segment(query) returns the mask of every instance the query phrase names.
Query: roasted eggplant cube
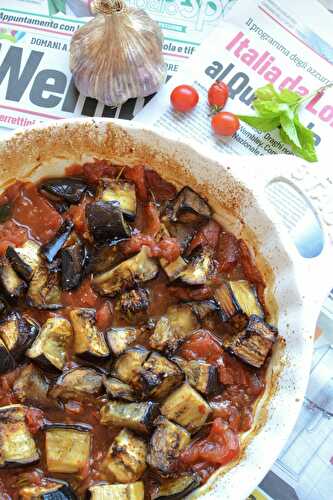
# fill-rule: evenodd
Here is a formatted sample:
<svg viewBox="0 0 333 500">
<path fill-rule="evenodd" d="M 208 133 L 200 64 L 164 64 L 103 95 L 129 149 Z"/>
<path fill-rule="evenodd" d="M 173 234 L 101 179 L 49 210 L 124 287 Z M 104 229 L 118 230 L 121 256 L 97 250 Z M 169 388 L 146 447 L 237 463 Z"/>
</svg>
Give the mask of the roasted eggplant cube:
<svg viewBox="0 0 333 500">
<path fill-rule="evenodd" d="M 213 314 L 218 311 L 219 308 L 217 304 L 214 300 L 206 300 L 204 301 L 198 301 L 186 302 L 187 305 L 190 306 L 198 321 L 203 322 L 209 315 Z"/>
<path fill-rule="evenodd" d="M 175 199 L 171 203 L 170 216 L 170 220 L 174 221 L 178 221 L 186 223 L 197 223 L 212 216 L 212 210 L 206 201 L 197 193 L 187 186 L 185 186 L 177 195 Z"/>
<path fill-rule="evenodd" d="M 161 414 L 170 420 L 184 427 L 191 433 L 195 432 L 203 426 L 207 419 L 211 411 L 211 410 L 208 404 L 197 391 L 188 384 L 186 383 L 168 396 L 168 397 L 164 402 L 161 408 Z"/>
<path fill-rule="evenodd" d="M 198 223 L 189 224 L 179 223 L 181 222 L 173 223 L 167 223 L 167 228 L 171 236 L 177 240 L 181 248 L 182 254 L 186 254 L 186 251 L 191 241 L 196 233 L 198 229 Z"/>
<path fill-rule="evenodd" d="M 81 199 L 87 188 L 87 184 L 85 183 L 83 179 L 72 177 L 60 177 L 58 178 L 52 178 L 44 180 L 40 185 L 39 188 L 40 191 L 52 200 L 64 200 L 70 204 L 74 204 L 78 203 Z"/>
<path fill-rule="evenodd" d="M 25 259 L 23 252 L 20 254 L 13 246 L 8 246 L 6 252 L 6 256 L 8 260 L 12 266 L 14 270 L 23 280 L 27 281 L 31 280 L 34 272 L 38 265 L 40 261 L 40 257 L 34 253 L 31 259 L 29 257 Z M 28 241 L 29 245 L 31 249 L 31 253 L 35 252 L 35 250 L 39 251 L 39 245 L 35 244 L 32 242 Z M 28 251 L 28 248 L 25 249 Z"/>
<path fill-rule="evenodd" d="M 24 465 L 28 465 L 37 462 L 39 459 L 39 454 L 34 440 L 25 422 L 25 407 L 19 404 L 13 404 L 15 405 L 4 406 L 0 408 L 0 467 L 13 466 L 19 467 Z"/>
<path fill-rule="evenodd" d="M 142 366 L 141 379 L 145 394 L 155 399 L 160 399 L 166 397 L 172 389 L 174 389 L 182 382 L 183 374 L 176 364 L 173 363 L 163 356 L 158 353 L 152 352 L 148 358 Z"/>
<path fill-rule="evenodd" d="M 31 320 L 29 320 L 17 312 L 12 311 L 4 319 L 0 321 L 0 337 L 16 361 L 20 360 L 27 349 L 31 346 L 39 331 L 38 325 Z"/>
<path fill-rule="evenodd" d="M 13 387 L 13 391 L 16 397 L 21 403 L 25 403 L 30 405 L 34 405 L 38 407 L 47 408 L 54 406 L 48 397 L 49 383 L 48 379 L 45 376 L 34 364 L 29 364 L 24 366 L 15 381 Z"/>
<path fill-rule="evenodd" d="M 187 361 L 182 358 L 174 358 L 173 361 L 178 364 L 185 374 L 187 379 L 188 383 L 198 391 L 206 395 L 209 395 L 217 391 L 218 386 L 218 377 L 217 368 L 210 364 L 200 360 L 195 360 Z"/>
<path fill-rule="evenodd" d="M 44 368 L 51 371 L 58 370 L 62 370 L 67 360 L 67 354 L 73 339 L 73 334 L 71 324 L 67 319 L 59 317 L 52 317 L 46 321 L 36 339 L 26 353 L 29 358 L 36 361 Z"/>
<path fill-rule="evenodd" d="M 191 435 L 187 430 L 163 417 L 159 417 L 155 423 L 156 427 L 151 437 L 149 444 L 147 461 L 150 466 L 161 474 L 166 476 L 175 471 L 175 461 L 183 450 L 187 447 L 191 439 Z"/>
<path fill-rule="evenodd" d="M 53 424 L 49 424 L 46 429 L 45 436 L 45 448 L 47 468 L 50 473 L 66 473 L 70 474 L 80 472 L 84 466 L 88 463 L 90 457 L 91 443 L 91 435 L 90 428 L 77 425 Z"/>
<path fill-rule="evenodd" d="M 59 285 L 59 273 L 55 270 L 49 269 L 45 264 L 41 264 L 36 270 L 30 282 L 27 294 L 27 302 L 29 306 L 38 308 L 39 309 L 48 309 L 52 310 L 61 308 L 61 291 Z"/>
<path fill-rule="evenodd" d="M 124 352 L 132 343 L 136 341 L 140 333 L 140 330 L 134 327 L 116 327 L 109 329 L 106 333 L 107 340 L 111 350 L 114 355 L 118 356 Z"/>
<path fill-rule="evenodd" d="M 278 334 L 277 329 L 257 316 L 253 315 L 250 316 L 248 325 L 245 331 L 238 333 L 236 337 L 234 337 L 228 348 L 231 352 L 243 361 L 256 368 L 260 368 L 264 363 Z"/>
<path fill-rule="evenodd" d="M 80 241 L 78 241 L 71 245 L 61 250 L 61 285 L 62 289 L 66 291 L 71 290 L 77 287 L 80 283 L 83 277 L 83 269 L 85 257 L 84 247 Z"/>
<path fill-rule="evenodd" d="M 143 347 L 139 346 L 129 349 L 118 358 L 115 363 L 113 368 L 112 375 L 124 382 L 132 386 L 137 389 L 141 388 L 141 383 L 140 376 L 143 364 L 146 360 L 148 356 L 150 351 L 149 351 Z"/>
<path fill-rule="evenodd" d="M 200 485 L 200 477 L 194 474 L 186 473 L 178 477 L 164 481 L 159 486 L 156 492 L 152 495 L 152 500 L 182 500 Z"/>
<path fill-rule="evenodd" d="M 107 484 L 103 484 L 91 486 L 88 490 L 90 494 L 90 500 L 144 500 L 144 482 L 138 481 L 133 483 L 127 484 L 115 484 L 111 485 Z"/>
<path fill-rule="evenodd" d="M 121 399 L 132 402 L 136 401 L 139 397 L 131 386 L 113 377 L 104 377 L 103 382 L 107 392 L 112 398 L 117 399 Z"/>
<path fill-rule="evenodd" d="M 92 284 L 95 290 L 101 295 L 114 296 L 118 293 L 134 287 L 137 283 L 149 281 L 157 275 L 159 268 L 155 260 L 149 256 L 149 249 L 145 246 L 143 246 L 140 252 L 134 256 L 122 262 L 112 269 L 100 275 L 94 276 Z"/>
<path fill-rule="evenodd" d="M 182 272 L 186 269 L 188 265 L 186 261 L 180 256 L 175 260 L 169 263 L 166 259 L 162 258 L 160 259 L 160 263 L 165 273 L 170 281 L 172 281 L 178 278 Z"/>
<path fill-rule="evenodd" d="M 167 310 L 166 315 L 161 317 L 157 323 L 153 334 L 150 336 L 149 343 L 152 348 L 161 351 L 165 349 L 171 352 L 177 349 L 178 345 L 188 337 L 199 327 L 199 323 L 191 307 L 186 304 L 177 304 L 179 305 L 170 306 Z"/>
<path fill-rule="evenodd" d="M 19 491 L 19 499 L 40 500 L 77 500 L 77 497 L 70 485 L 66 482 L 53 479 L 48 479 L 47 484 L 26 486 L 22 487 Z"/>
<path fill-rule="evenodd" d="M 69 313 L 74 332 L 74 350 L 77 355 L 87 358 L 104 358 L 109 356 L 110 352 L 102 332 L 97 329 L 96 322 L 96 310 L 87 308 L 73 308 Z"/>
<path fill-rule="evenodd" d="M 124 292 L 120 297 L 119 301 L 119 305 L 121 312 L 125 315 L 129 317 L 136 314 L 147 310 L 149 306 L 150 302 L 149 291 L 141 288 L 137 288 L 127 292 Z"/>
<path fill-rule="evenodd" d="M 126 427 L 138 432 L 147 433 L 151 430 L 152 424 L 158 413 L 158 404 L 150 401 L 135 403 L 128 403 L 116 401 L 105 403 L 105 405 L 101 408 L 101 423 L 118 427 Z"/>
<path fill-rule="evenodd" d="M 178 277 L 181 281 L 189 285 L 202 285 L 206 284 L 209 278 L 213 274 L 215 267 L 214 254 L 214 250 L 209 247 L 203 247 L 192 257 L 190 261 L 185 270 L 180 273 Z"/>
<path fill-rule="evenodd" d="M 109 241 L 111 244 L 128 238 L 131 234 L 131 229 L 124 219 L 123 214 L 117 202 L 103 201 L 99 201 L 88 204 L 86 207 L 86 217 L 90 234 L 96 242 L 102 242 Z"/>
<path fill-rule="evenodd" d="M 32 271 L 30 277 L 25 278 L 22 274 L 22 278 L 27 280 L 25 281 L 30 281 L 34 273 L 41 264 L 42 259 L 40 253 L 40 245 L 34 241 L 29 240 L 24 243 L 24 246 L 15 248 L 15 252 L 24 264 L 24 265 L 29 267 Z M 15 270 L 19 273 L 18 269 Z"/>
<path fill-rule="evenodd" d="M 74 223 L 69 220 L 65 220 L 62 224 L 58 230 L 56 234 L 51 241 L 41 247 L 41 252 L 48 262 L 51 263 L 64 245 L 68 239 L 74 227 Z"/>
<path fill-rule="evenodd" d="M 126 218 L 130 220 L 134 220 L 136 213 L 136 196 L 135 185 L 132 183 L 120 180 L 115 180 L 104 178 L 100 180 L 98 192 L 98 196 L 102 201 L 109 202 L 115 202 L 119 204 L 120 209 Z"/>
<path fill-rule="evenodd" d="M 90 401 L 101 393 L 102 389 L 102 375 L 92 368 L 79 367 L 68 371 L 60 376 L 53 387 L 50 392 L 50 397 L 54 398 L 58 398 L 62 400 Z"/>
<path fill-rule="evenodd" d="M 145 441 L 127 429 L 123 429 L 115 438 L 105 458 L 102 467 L 107 477 L 109 477 L 113 482 L 124 483 L 132 483 L 139 480 L 142 476 L 146 469 L 147 446 Z"/>
<path fill-rule="evenodd" d="M 5 373 L 14 369 L 16 365 L 14 358 L 8 350 L 4 342 L 0 339 L 0 374 Z"/>
<path fill-rule="evenodd" d="M 12 266 L 9 261 L 6 257 L 0 257 L 0 283 L 4 291 L 8 298 L 12 299 L 16 299 L 21 298 L 27 289 L 27 285 L 25 281 L 21 279 Z"/>
</svg>

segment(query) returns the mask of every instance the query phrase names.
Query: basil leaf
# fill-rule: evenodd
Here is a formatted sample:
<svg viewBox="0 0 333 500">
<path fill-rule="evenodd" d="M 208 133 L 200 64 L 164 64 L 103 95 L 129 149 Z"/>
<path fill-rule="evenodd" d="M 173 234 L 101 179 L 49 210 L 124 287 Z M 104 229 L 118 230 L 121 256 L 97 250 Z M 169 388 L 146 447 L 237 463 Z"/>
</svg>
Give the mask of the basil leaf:
<svg viewBox="0 0 333 500">
<path fill-rule="evenodd" d="M 240 120 L 257 129 L 265 132 L 274 130 L 275 129 L 279 126 L 280 122 L 279 117 L 267 117 L 255 116 L 237 115 Z"/>
<path fill-rule="evenodd" d="M 297 105 L 302 98 L 299 94 L 295 92 L 288 89 L 283 89 L 278 96 L 278 100 L 283 103 L 285 103 L 291 105 Z"/>
<path fill-rule="evenodd" d="M 264 117 L 272 117 L 280 115 L 282 112 L 287 111 L 289 110 L 289 106 L 286 104 L 273 101 L 258 101 L 254 100 L 253 105 L 254 109 L 256 110 L 258 114 Z"/>
<path fill-rule="evenodd" d="M 273 100 L 277 100 L 278 94 L 275 89 L 273 85 L 274 84 L 269 84 L 257 89 L 255 92 L 256 98 L 259 100 L 266 100 L 270 101 Z"/>
<path fill-rule="evenodd" d="M 0 206 L 0 223 L 2 223 L 9 219 L 11 215 L 11 205 L 8 203 L 7 203 Z"/>
<path fill-rule="evenodd" d="M 302 158 L 310 162 L 314 162 L 318 161 L 316 152 L 315 147 L 314 135 L 311 130 L 307 128 L 302 125 L 297 116 L 295 119 L 295 125 L 297 129 L 299 140 L 300 138 L 301 147 L 299 148 L 294 145 L 286 134 L 283 129 L 279 130 L 281 140 L 285 143 L 290 145 L 293 153 L 297 156 Z"/>
<path fill-rule="evenodd" d="M 285 132 L 292 144 L 294 144 L 296 147 L 301 148 L 301 144 L 299 139 L 298 136 L 297 130 L 294 121 L 294 113 L 290 109 L 289 107 L 288 111 L 284 111 L 280 116 L 280 120 L 281 126 L 284 132 Z"/>
</svg>

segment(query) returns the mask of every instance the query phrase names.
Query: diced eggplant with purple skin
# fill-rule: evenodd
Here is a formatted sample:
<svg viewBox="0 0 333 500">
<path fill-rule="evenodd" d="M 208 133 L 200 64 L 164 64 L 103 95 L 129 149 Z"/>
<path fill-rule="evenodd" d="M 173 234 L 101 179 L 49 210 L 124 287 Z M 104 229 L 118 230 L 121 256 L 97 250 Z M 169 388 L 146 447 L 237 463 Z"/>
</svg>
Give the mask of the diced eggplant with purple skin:
<svg viewBox="0 0 333 500">
<path fill-rule="evenodd" d="M 0 296 L 0 317 L 4 315 L 6 313 L 8 309 L 8 305 L 4 297 L 2 296 Z"/>
<path fill-rule="evenodd" d="M 218 313 L 222 322 L 230 322 L 230 323 L 236 331 L 242 331 L 246 326 L 249 317 L 253 314 L 262 317 L 264 316 L 263 310 L 257 298 L 255 288 L 247 280 L 239 280 L 237 281 L 226 281 L 222 283 L 218 289 L 216 289 L 214 296 L 215 300 L 219 307 Z"/>
<path fill-rule="evenodd" d="M 19 467 L 36 463 L 39 459 L 39 454 L 34 440 L 30 432 L 26 423 L 25 412 L 25 406 L 18 404 L 11 405 L 0 407 L 0 467 Z"/>
<path fill-rule="evenodd" d="M 107 377 L 103 376 L 103 383 L 105 387 L 108 394 L 114 399 L 121 399 L 127 401 L 133 402 L 139 399 L 138 395 L 131 386 L 114 377 Z"/>
<path fill-rule="evenodd" d="M 164 417 L 158 417 L 154 423 L 155 429 L 150 439 L 148 453 L 147 461 L 150 466 L 163 476 L 167 476 L 176 472 L 175 463 L 181 452 L 189 445 L 191 438 L 190 433 L 182 427 L 168 420 Z"/>
<path fill-rule="evenodd" d="M 147 448 L 146 441 L 127 429 L 123 429 L 115 438 L 102 464 L 102 469 L 107 478 L 108 478 L 114 483 L 133 483 L 139 480 L 145 471 L 147 466 L 146 464 Z M 133 500 L 139 500 L 135 497 L 129 497 Z M 118 498 L 122 497 L 114 497 Z"/>
<path fill-rule="evenodd" d="M 251 315 L 246 329 L 235 336 L 228 345 L 228 350 L 243 361 L 248 364 L 256 368 L 260 368 L 265 362 L 267 357 L 271 350 L 273 345 L 276 340 L 278 333 L 277 329 L 273 326 L 267 323 L 261 318 L 255 315 Z"/>
<path fill-rule="evenodd" d="M 52 263 L 54 259 L 62 248 L 68 239 L 74 227 L 74 223 L 69 220 L 65 220 L 62 224 L 58 230 L 56 234 L 51 241 L 41 247 L 41 252 L 48 262 Z"/>
<path fill-rule="evenodd" d="M 181 500 L 185 498 L 195 489 L 200 485 L 200 477 L 192 473 L 186 473 L 175 478 L 164 481 L 160 484 L 152 496 L 152 500 Z"/>
<path fill-rule="evenodd" d="M 7 348 L 4 342 L 0 339 L 0 372 L 1 374 L 6 373 L 14 369 L 16 365 L 16 363 L 13 357 Z"/>
<path fill-rule="evenodd" d="M 153 352 L 143 364 L 140 376 L 144 392 L 148 396 L 155 399 L 161 399 L 165 397 L 182 382 L 183 378 L 182 372 L 177 365 L 158 353 Z"/>
<path fill-rule="evenodd" d="M 94 247 L 92 256 L 91 261 L 91 271 L 95 274 L 102 273 L 109 270 L 119 264 L 123 259 L 116 245 L 99 245 Z"/>
<path fill-rule="evenodd" d="M 134 287 L 137 283 L 149 281 L 155 277 L 159 271 L 159 267 L 155 259 L 151 258 L 149 248 L 145 246 L 143 246 L 139 253 L 128 259 L 122 262 L 110 270 L 98 275 L 94 275 L 92 283 L 93 287 L 100 295 L 113 297 L 117 294 Z"/>
<path fill-rule="evenodd" d="M 91 427 L 87 425 L 75 424 L 68 425 L 66 424 L 48 424 L 44 426 L 45 432 L 45 451 L 47 467 L 48 471 L 52 473 L 79 473 L 89 460 L 91 449 Z"/>
<path fill-rule="evenodd" d="M 75 288 L 80 284 L 83 277 L 83 270 L 85 255 L 84 247 L 80 240 L 78 240 L 73 244 L 62 249 L 61 252 L 61 286 L 63 290 L 67 291 L 71 290 Z"/>
<path fill-rule="evenodd" d="M 196 233 L 198 229 L 198 224 L 186 224 L 178 222 L 176 223 L 171 223 L 167 224 L 168 231 L 173 238 L 176 238 L 181 247 L 182 253 L 186 252 L 188 246 L 193 237 Z"/>
<path fill-rule="evenodd" d="M 130 317 L 136 314 L 147 310 L 150 304 L 150 299 L 149 290 L 141 288 L 136 288 L 122 294 L 119 299 L 119 307 L 122 313 Z"/>
<path fill-rule="evenodd" d="M 27 285 L 25 281 L 21 279 L 12 266 L 7 258 L 3 256 L 0 259 L 0 283 L 5 294 L 9 299 L 15 300 L 21 298 L 24 294 L 27 288 Z"/>
<path fill-rule="evenodd" d="M 140 376 L 143 364 L 148 357 L 150 351 L 141 346 L 137 346 L 129 349 L 122 354 L 116 361 L 113 367 L 112 374 L 115 377 L 139 390 L 141 387 L 141 381 Z"/>
<path fill-rule="evenodd" d="M 113 202 L 118 203 L 121 211 L 127 219 L 132 221 L 135 219 L 136 211 L 136 193 L 134 184 L 123 180 L 115 180 L 107 178 L 102 178 L 100 181 L 98 191 L 98 198 L 103 201 L 108 202 Z"/>
<path fill-rule="evenodd" d="M 219 308 L 217 304 L 214 300 L 205 300 L 203 301 L 194 301 L 184 303 L 191 307 L 192 310 L 195 315 L 200 322 L 204 321 L 206 317 L 217 312 Z"/>
<path fill-rule="evenodd" d="M 214 255 L 214 251 L 211 247 L 205 246 L 207 247 L 201 247 L 191 258 L 186 268 L 178 275 L 178 279 L 185 283 L 189 285 L 202 285 L 206 284 L 208 280 L 214 272 L 215 266 Z"/>
<path fill-rule="evenodd" d="M 13 391 L 17 399 L 22 403 L 43 408 L 49 408 L 57 406 L 48 396 L 48 394 L 50 383 L 46 376 L 32 363 L 23 367 L 15 381 L 13 387 Z"/>
<path fill-rule="evenodd" d="M 144 500 L 144 483 L 141 481 L 137 481 L 133 483 L 123 484 L 97 484 L 89 487 L 88 491 L 90 495 L 89 500 Z"/>
<path fill-rule="evenodd" d="M 77 367 L 62 374 L 57 380 L 55 384 L 50 391 L 49 394 L 51 398 L 58 398 L 65 401 L 67 400 L 82 401 L 91 401 L 99 395 L 102 391 L 102 375 L 92 368 Z"/>
<path fill-rule="evenodd" d="M 79 178 L 71 177 L 53 178 L 47 179 L 41 182 L 39 186 L 39 191 L 43 194 L 48 198 L 52 200 L 63 200 L 71 204 L 75 204 L 79 203 L 88 186 L 84 180 Z"/>
<path fill-rule="evenodd" d="M 6 251 L 6 256 L 15 271 L 23 280 L 28 281 L 32 279 L 34 272 L 40 263 L 41 259 L 39 255 L 39 250 L 40 246 L 32 241 L 27 241 L 23 247 L 17 249 L 9 245 Z"/>
<path fill-rule="evenodd" d="M 47 483 L 40 485 L 35 485 L 23 486 L 19 491 L 20 498 L 24 499 L 45 500 L 78 500 L 78 498 L 71 487 L 67 482 L 58 480 L 58 479 L 47 478 Z"/>
<path fill-rule="evenodd" d="M 146 434 L 150 432 L 154 421 L 158 414 L 159 405 L 155 402 L 150 401 L 129 403 L 117 401 L 113 401 L 105 404 L 100 410 L 101 418 L 101 424 L 119 427 L 125 427 L 132 430 Z"/>
<path fill-rule="evenodd" d="M 185 186 L 177 195 L 174 200 L 171 201 L 170 214 L 170 219 L 174 222 L 178 221 L 186 223 L 197 223 L 202 221 L 202 220 L 210 218 L 212 214 L 212 210 L 206 201 L 197 193 L 187 186 Z"/>
<path fill-rule="evenodd" d="M 95 242 L 103 242 L 107 241 L 113 244 L 124 240 L 130 237 L 131 233 L 131 228 L 126 222 L 118 202 L 113 202 L 98 201 L 88 204 L 86 207 L 85 212 L 88 225 L 89 231 Z"/>
<path fill-rule="evenodd" d="M 110 352 L 103 333 L 96 327 L 96 310 L 91 308 L 72 308 L 69 313 L 70 320 L 72 324 L 74 332 L 74 352 L 81 357 L 90 360 L 106 358 L 110 355 Z"/>
<path fill-rule="evenodd" d="M 175 357 L 171 359 L 175 363 L 182 369 L 186 376 L 188 383 L 198 391 L 203 394 L 209 395 L 217 391 L 219 386 L 218 381 L 218 377 L 217 368 L 210 364 L 200 360 L 192 360 L 188 361 L 179 357 Z"/>
<path fill-rule="evenodd" d="M 38 309 L 55 310 L 63 307 L 61 303 L 61 292 L 59 284 L 59 274 L 58 269 L 51 269 L 46 264 L 42 263 L 35 272 L 30 282 L 27 294 L 27 302 L 30 307 L 35 307 Z"/>
<path fill-rule="evenodd" d="M 47 320 L 42 327 L 38 335 L 31 346 L 26 352 L 26 356 L 40 364 L 45 369 L 49 371 L 62 371 L 67 359 L 67 354 L 73 339 L 73 333 L 71 325 L 67 319 L 59 317 L 52 317 Z"/>
<path fill-rule="evenodd" d="M 10 203 L 5 203 L 1 205 L 0 206 L 0 223 L 2 223 L 6 221 L 11 217 L 12 209 L 12 204 Z"/>
<path fill-rule="evenodd" d="M 106 333 L 106 337 L 110 348 L 113 354 L 117 356 L 125 352 L 128 347 L 136 341 L 141 332 L 139 328 L 128 326 L 123 327 L 113 327 L 109 329 Z"/>
<path fill-rule="evenodd" d="M 28 348 L 31 346 L 39 332 L 39 326 L 29 318 L 23 316 L 18 312 L 12 311 L 0 321 L 0 338 L 5 344 L 8 350 L 16 361 L 20 360 Z"/>
</svg>

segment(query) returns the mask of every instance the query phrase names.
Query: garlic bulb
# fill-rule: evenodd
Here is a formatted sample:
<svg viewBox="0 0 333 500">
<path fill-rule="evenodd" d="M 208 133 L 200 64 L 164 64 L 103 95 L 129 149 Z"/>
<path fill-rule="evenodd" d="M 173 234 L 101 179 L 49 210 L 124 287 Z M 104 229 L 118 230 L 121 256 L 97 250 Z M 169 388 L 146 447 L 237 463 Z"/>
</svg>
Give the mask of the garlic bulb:
<svg viewBox="0 0 333 500">
<path fill-rule="evenodd" d="M 160 28 L 156 22 L 148 16 L 144 10 L 127 7 L 122 0 L 94 0 L 93 9 L 98 15 L 73 34 L 70 49 L 70 68 L 73 75 L 75 84 L 79 91 L 85 95 L 99 100 L 108 105 L 117 106 L 132 97 L 142 97 L 155 93 L 165 81 L 166 69 L 162 53 L 163 36 Z"/>
</svg>

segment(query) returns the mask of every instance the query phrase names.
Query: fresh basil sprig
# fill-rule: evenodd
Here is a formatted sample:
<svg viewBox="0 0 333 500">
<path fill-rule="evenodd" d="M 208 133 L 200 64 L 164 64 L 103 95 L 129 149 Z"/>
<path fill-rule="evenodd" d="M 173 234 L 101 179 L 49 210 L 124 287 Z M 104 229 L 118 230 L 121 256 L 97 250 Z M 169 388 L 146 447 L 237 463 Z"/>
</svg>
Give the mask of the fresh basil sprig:
<svg viewBox="0 0 333 500">
<path fill-rule="evenodd" d="M 314 133 L 300 122 L 299 114 L 299 110 L 302 104 L 316 95 L 322 92 L 333 85 L 330 84 L 317 90 L 314 94 L 302 97 L 298 93 L 288 89 L 284 89 L 278 92 L 271 83 L 257 89 L 255 93 L 256 97 L 252 104 L 258 116 L 237 115 L 240 120 L 259 130 L 266 132 L 271 131 L 278 128 L 281 140 L 290 146 L 294 154 L 310 162 L 315 162 L 318 160 L 315 147 Z"/>
</svg>

